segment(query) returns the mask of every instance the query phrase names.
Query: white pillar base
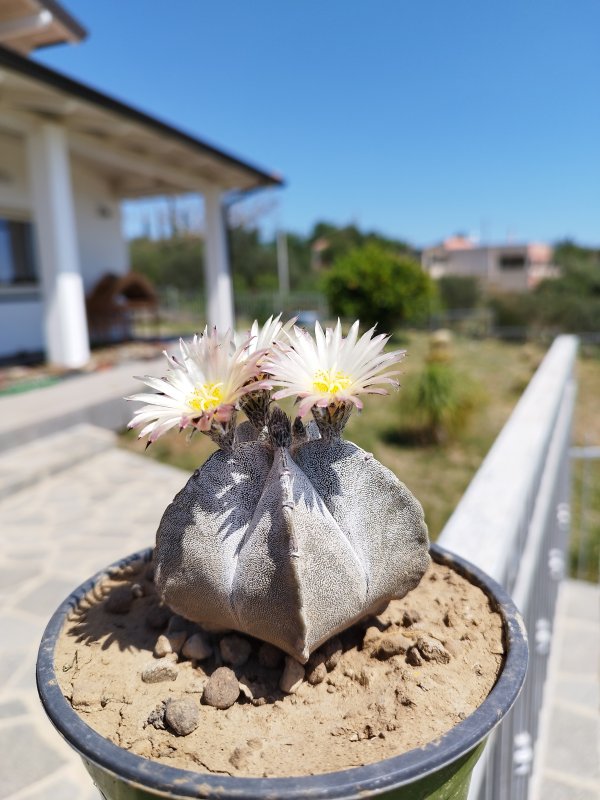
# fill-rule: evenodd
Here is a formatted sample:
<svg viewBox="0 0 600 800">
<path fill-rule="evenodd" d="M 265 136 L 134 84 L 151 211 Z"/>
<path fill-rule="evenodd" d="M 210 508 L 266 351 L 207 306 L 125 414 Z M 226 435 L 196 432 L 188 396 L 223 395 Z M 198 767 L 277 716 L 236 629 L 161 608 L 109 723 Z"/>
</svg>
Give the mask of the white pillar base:
<svg viewBox="0 0 600 800">
<path fill-rule="evenodd" d="M 38 257 L 41 269 L 41 280 L 43 289 L 47 358 L 51 363 L 70 368 L 78 368 L 88 363 L 90 355 L 84 289 L 80 271 L 77 235 L 70 171 L 67 137 L 63 128 L 56 124 L 46 123 L 39 126 L 31 135 L 29 141 L 29 177 L 32 193 Z"/>
</svg>

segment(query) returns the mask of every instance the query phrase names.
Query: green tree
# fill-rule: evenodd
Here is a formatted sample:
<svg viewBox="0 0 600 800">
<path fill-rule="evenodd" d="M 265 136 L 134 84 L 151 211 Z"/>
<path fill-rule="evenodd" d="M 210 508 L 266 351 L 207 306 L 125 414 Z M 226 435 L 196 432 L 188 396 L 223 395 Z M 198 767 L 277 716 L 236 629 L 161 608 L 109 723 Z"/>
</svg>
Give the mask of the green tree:
<svg viewBox="0 0 600 800">
<path fill-rule="evenodd" d="M 321 266 L 330 266 L 343 256 L 355 249 L 371 243 L 376 244 L 396 252 L 412 255 L 414 251 L 407 243 L 401 240 L 391 239 L 373 231 L 367 232 L 362 231 L 354 225 L 349 225 L 340 227 L 324 221 L 316 222 L 309 237 L 310 245 L 320 244 L 319 259 Z"/>
<path fill-rule="evenodd" d="M 561 271 L 560 277 L 543 281 L 537 288 L 533 297 L 535 304 L 535 316 L 539 323 L 574 332 L 596 331 L 600 329 L 600 251 L 581 247 L 570 241 L 565 241 L 556 246 L 554 253 L 554 261 Z"/>
<path fill-rule="evenodd" d="M 168 239 L 157 240 L 146 237 L 137 238 L 130 241 L 130 255 L 132 270 L 142 273 L 159 289 L 169 286 L 183 290 L 200 291 L 204 284 L 203 261 L 203 242 L 199 236 L 187 234 L 174 236 Z"/>
<path fill-rule="evenodd" d="M 360 319 L 362 324 L 369 327 L 377 323 L 381 330 L 391 331 L 406 323 L 423 323 L 437 304 L 437 289 L 433 282 L 416 261 L 405 255 L 400 255 L 377 243 L 372 242 L 351 250 L 338 258 L 324 277 L 324 287 L 332 313 L 343 317 Z"/>
</svg>

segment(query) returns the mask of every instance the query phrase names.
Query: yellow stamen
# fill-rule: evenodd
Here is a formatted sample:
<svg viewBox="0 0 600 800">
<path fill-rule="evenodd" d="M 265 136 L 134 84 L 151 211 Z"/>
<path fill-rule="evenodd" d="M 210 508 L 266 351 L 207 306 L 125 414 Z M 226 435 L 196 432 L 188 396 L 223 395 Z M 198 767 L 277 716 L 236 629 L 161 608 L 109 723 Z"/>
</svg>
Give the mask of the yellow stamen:
<svg viewBox="0 0 600 800">
<path fill-rule="evenodd" d="M 223 382 L 217 383 L 208 383 L 195 388 L 192 395 L 188 398 L 187 403 L 191 410 L 202 413 L 215 409 L 223 402 Z"/>
<path fill-rule="evenodd" d="M 352 383 L 352 378 L 347 374 L 338 370 L 331 369 L 329 370 L 319 370 L 314 374 L 313 381 L 313 387 L 314 391 L 320 393 L 335 394 L 349 388 Z"/>
</svg>

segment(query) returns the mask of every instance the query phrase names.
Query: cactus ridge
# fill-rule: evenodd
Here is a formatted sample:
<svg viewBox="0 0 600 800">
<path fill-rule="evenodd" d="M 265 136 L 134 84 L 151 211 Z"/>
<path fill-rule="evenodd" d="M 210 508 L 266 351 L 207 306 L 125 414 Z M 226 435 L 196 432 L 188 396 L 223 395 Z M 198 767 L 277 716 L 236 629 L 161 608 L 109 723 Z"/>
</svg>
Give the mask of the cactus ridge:
<svg viewBox="0 0 600 800">
<path fill-rule="evenodd" d="M 164 513 L 157 534 L 155 581 L 166 603 L 176 612 L 198 623 L 241 631 L 271 643 L 303 662 L 324 641 L 389 600 L 404 595 L 418 583 L 429 562 L 427 530 L 419 503 L 393 473 L 356 445 L 326 431 L 322 425 L 294 423 L 276 406 L 268 417 L 268 428 L 260 432 L 248 422 L 242 424 L 190 479 Z"/>
</svg>

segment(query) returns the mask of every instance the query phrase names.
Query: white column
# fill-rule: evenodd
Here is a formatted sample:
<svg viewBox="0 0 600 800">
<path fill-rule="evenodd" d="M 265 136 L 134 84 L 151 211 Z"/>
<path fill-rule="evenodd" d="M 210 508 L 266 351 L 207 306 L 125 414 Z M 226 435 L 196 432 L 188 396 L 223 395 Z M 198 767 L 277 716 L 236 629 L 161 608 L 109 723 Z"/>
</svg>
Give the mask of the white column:
<svg viewBox="0 0 600 800">
<path fill-rule="evenodd" d="M 70 173 L 68 145 L 65 130 L 57 124 L 46 123 L 39 126 L 29 137 L 29 176 L 32 195 L 38 254 L 44 298 L 47 361 L 70 368 L 79 368 L 88 362 L 90 354 L 84 291 L 80 268 L 73 195 Z"/>
<path fill-rule="evenodd" d="M 205 211 L 205 255 L 204 259 L 205 279 L 207 298 L 207 319 L 209 326 L 216 325 L 220 331 L 224 332 L 228 329 L 233 329 L 235 323 L 232 284 L 228 256 L 224 210 L 221 201 L 221 192 L 218 187 L 207 188 L 203 191 Z"/>
</svg>

